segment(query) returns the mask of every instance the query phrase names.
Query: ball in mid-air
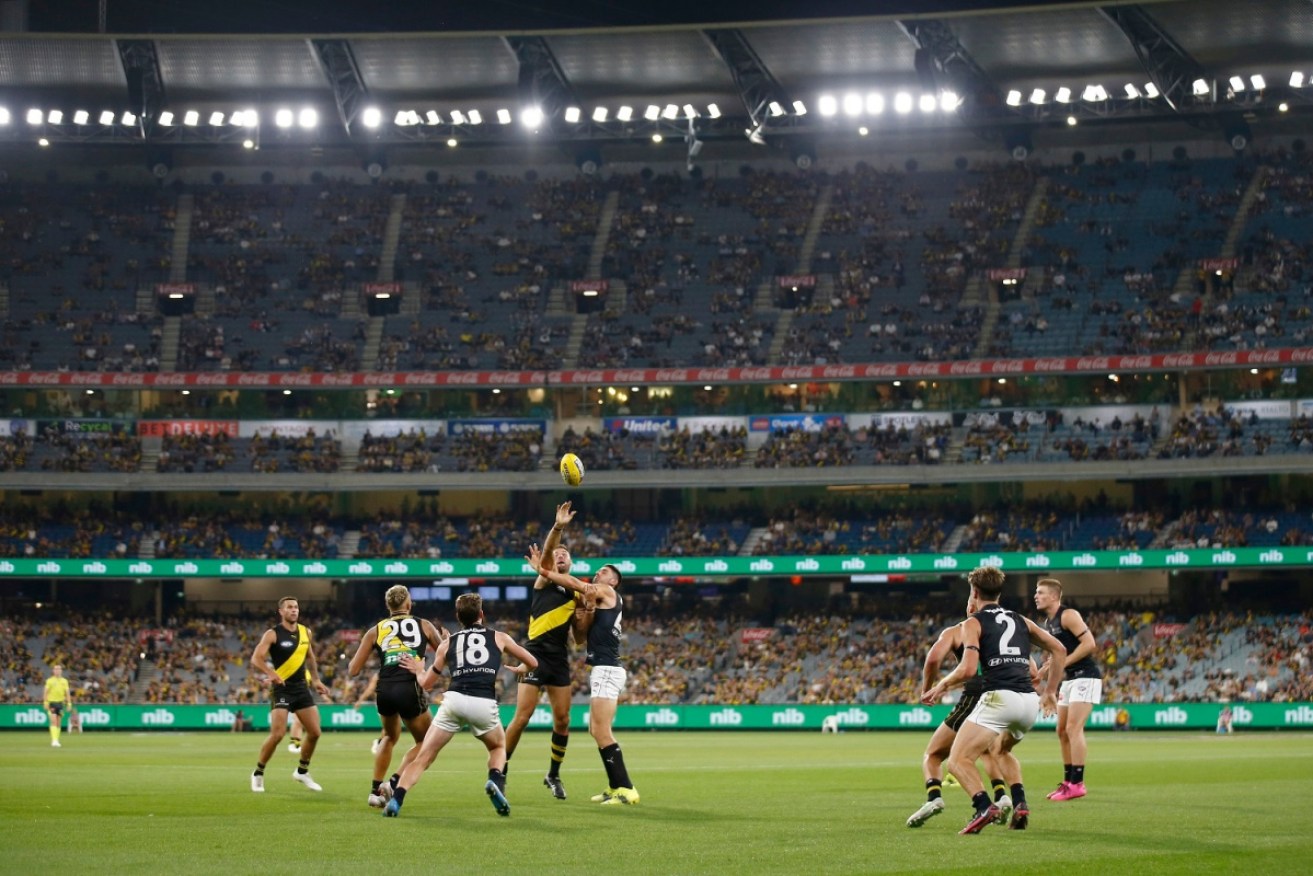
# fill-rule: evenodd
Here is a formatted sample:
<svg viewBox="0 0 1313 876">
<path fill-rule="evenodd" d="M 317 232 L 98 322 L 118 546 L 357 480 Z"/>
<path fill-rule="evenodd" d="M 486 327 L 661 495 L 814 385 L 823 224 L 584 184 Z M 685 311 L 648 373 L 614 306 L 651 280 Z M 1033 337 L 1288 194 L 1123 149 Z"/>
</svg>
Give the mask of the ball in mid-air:
<svg viewBox="0 0 1313 876">
<path fill-rule="evenodd" d="M 578 456 L 572 453 L 567 453 L 561 458 L 559 468 L 562 479 L 568 486 L 577 486 L 582 482 L 585 472 L 583 463 Z"/>
</svg>

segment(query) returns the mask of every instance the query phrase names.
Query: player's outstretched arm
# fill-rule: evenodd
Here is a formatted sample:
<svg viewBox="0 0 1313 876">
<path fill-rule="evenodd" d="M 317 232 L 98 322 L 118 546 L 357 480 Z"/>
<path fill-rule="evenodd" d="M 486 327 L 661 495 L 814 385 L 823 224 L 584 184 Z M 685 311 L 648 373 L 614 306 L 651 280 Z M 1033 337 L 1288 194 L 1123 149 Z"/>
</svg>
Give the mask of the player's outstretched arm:
<svg viewBox="0 0 1313 876">
<path fill-rule="evenodd" d="M 368 629 L 361 637 L 357 650 L 348 665 L 348 675 L 353 678 L 362 672 L 377 640 L 378 627 L 376 623 Z"/>
<path fill-rule="evenodd" d="M 495 635 L 497 647 L 505 654 L 509 654 L 520 661 L 520 665 L 506 667 L 517 674 L 522 675 L 538 666 L 538 661 L 536 657 L 512 639 L 512 637 L 498 630 Z"/>
</svg>

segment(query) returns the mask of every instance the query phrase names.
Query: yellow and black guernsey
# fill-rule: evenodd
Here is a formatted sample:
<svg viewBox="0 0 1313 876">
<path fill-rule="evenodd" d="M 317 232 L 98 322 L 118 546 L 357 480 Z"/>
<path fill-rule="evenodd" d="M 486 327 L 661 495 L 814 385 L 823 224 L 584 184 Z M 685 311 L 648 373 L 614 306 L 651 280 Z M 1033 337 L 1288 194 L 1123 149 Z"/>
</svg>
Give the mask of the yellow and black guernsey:
<svg viewBox="0 0 1313 876">
<path fill-rule="evenodd" d="M 275 672 L 286 686 L 306 686 L 309 678 L 309 672 L 305 665 L 310 646 L 310 632 L 305 626 L 297 624 L 295 630 L 289 630 L 281 624 L 274 628 L 275 640 L 269 650 L 269 658 Z"/>
<path fill-rule="evenodd" d="M 415 676 L 401 664 L 402 657 L 409 656 L 422 659 L 427 643 L 421 621 L 409 615 L 394 615 L 377 623 L 374 648 L 379 655 L 381 667 L 379 675 L 380 683 L 393 681 L 414 682 Z"/>
<path fill-rule="evenodd" d="M 533 591 L 528 633 L 527 649 L 537 657 L 560 660 L 569 660 L 568 635 L 574 611 L 574 600 L 571 590 L 558 585 L 550 585 Z"/>
</svg>

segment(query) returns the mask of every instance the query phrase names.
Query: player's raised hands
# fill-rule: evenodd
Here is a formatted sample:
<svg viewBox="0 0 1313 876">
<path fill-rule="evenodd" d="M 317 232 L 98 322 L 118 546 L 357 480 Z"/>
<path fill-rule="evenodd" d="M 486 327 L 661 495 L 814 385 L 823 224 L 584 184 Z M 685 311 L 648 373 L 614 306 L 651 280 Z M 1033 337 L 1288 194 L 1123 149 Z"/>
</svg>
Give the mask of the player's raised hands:
<svg viewBox="0 0 1313 876">
<path fill-rule="evenodd" d="M 555 524 L 558 528 L 563 528 L 572 521 L 576 513 L 571 507 L 571 502 L 568 500 L 558 505 L 557 510 L 556 509 Z"/>
</svg>

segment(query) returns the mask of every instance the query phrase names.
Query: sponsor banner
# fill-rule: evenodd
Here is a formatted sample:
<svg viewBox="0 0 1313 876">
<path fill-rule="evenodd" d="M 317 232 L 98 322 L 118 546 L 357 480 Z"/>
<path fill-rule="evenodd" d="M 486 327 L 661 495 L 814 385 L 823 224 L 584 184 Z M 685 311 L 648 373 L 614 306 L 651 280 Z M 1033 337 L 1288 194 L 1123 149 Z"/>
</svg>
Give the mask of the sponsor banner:
<svg viewBox="0 0 1313 876">
<path fill-rule="evenodd" d="M 1027 273 L 1027 269 L 1023 267 L 1015 268 L 991 268 L 986 271 L 986 275 L 989 280 L 993 282 L 1001 282 L 1010 280 L 1018 282 L 1025 279 Z"/>
<path fill-rule="evenodd" d="M 1154 623 L 1152 629 L 1152 633 L 1155 638 L 1171 638 L 1184 631 L 1186 625 L 1182 623 Z"/>
<path fill-rule="evenodd" d="M 209 436 L 223 434 L 235 438 L 240 436 L 240 423 L 236 420 L 144 420 L 137 423 L 137 435 L 144 437 L 155 437 L 197 435 Z"/>
<path fill-rule="evenodd" d="M 1198 261 L 1199 266 L 1203 271 L 1218 272 L 1233 272 L 1238 269 L 1239 261 L 1237 257 L 1223 258 L 1203 258 Z"/>
<path fill-rule="evenodd" d="M 757 705 L 622 705 L 618 707 L 615 724 L 618 729 L 699 730 L 819 730 L 828 719 L 842 731 L 873 730 L 931 730 L 947 716 L 952 706 L 876 705 Z M 269 729 L 269 710 L 266 704 L 166 705 L 78 704 L 84 730 L 211 730 L 230 731 L 240 712 L 256 732 Z M 1211 703 L 1110 703 L 1096 706 L 1086 726 L 1092 730 L 1114 730 L 1118 711 L 1126 708 L 1133 730 L 1214 730 L 1223 704 Z M 1231 703 L 1232 720 L 1235 730 L 1280 729 L 1313 730 L 1313 703 Z M 360 707 L 332 704 L 320 704 L 321 722 L 326 729 L 377 732 L 377 716 L 372 706 Z M 47 726 L 47 715 L 39 704 L 0 704 L 0 729 L 38 729 Z M 573 705 L 570 712 L 570 727 L 579 730 L 587 729 L 588 705 Z M 550 709 L 542 704 L 528 721 L 531 728 L 551 727 Z M 502 722 L 507 724 L 514 714 L 514 704 L 500 706 Z M 1053 726 L 1055 718 L 1047 717 L 1036 723 L 1041 727 Z"/>
<path fill-rule="evenodd" d="M 155 291 L 157 295 L 167 296 L 174 295 L 194 295 L 196 291 L 195 283 L 160 283 L 155 285 Z"/>
<path fill-rule="evenodd" d="M 545 433 L 547 424 L 545 420 L 495 419 L 455 419 L 448 421 L 448 435 L 455 436 L 471 433 L 486 435 L 501 435 L 525 431 Z"/>
<path fill-rule="evenodd" d="M 398 282 L 368 282 L 362 284 L 362 290 L 364 294 L 368 296 L 381 295 L 401 295 L 403 290 L 402 284 Z"/>
<path fill-rule="evenodd" d="M 747 643 L 762 642 L 774 636 L 775 630 L 772 626 L 763 628 L 745 628 L 740 631 L 740 642 Z"/>
<path fill-rule="evenodd" d="M 1259 401 L 1246 401 L 1224 402 L 1223 406 L 1226 410 L 1243 415 L 1246 419 L 1255 414 L 1260 419 L 1271 419 L 1286 420 L 1292 417 L 1293 402 L 1289 400 L 1263 400 Z"/>
<path fill-rule="evenodd" d="M 614 560 L 625 576 L 705 578 L 779 576 L 849 576 L 888 573 L 962 574 L 980 565 L 996 566 L 1008 571 L 1033 572 L 1279 567 L 1313 568 L 1313 546 L 1273 547 L 1248 548 L 1197 548 L 1176 550 L 1012 552 L 946 554 L 893 554 L 838 556 L 631 557 Z M 436 577 L 503 578 L 531 577 L 532 571 L 523 559 L 404 559 L 370 558 L 338 559 L 140 559 L 0 558 L 0 578 L 166 578 L 189 577 L 257 578 L 273 577 L 382 579 L 397 577 L 428 578 Z M 576 560 L 576 572 L 586 575 L 594 571 L 587 560 Z"/>
<path fill-rule="evenodd" d="M 814 288 L 817 283 L 817 279 L 815 275 L 807 274 L 809 275 L 785 275 L 777 276 L 777 285 L 781 288 L 797 289 L 798 288 Z"/>
<path fill-rule="evenodd" d="M 640 436 L 657 436 L 677 430 L 678 419 L 673 417 L 629 416 L 603 418 L 603 429 L 610 433 L 617 434 L 623 432 Z"/>
<path fill-rule="evenodd" d="M 134 423 L 130 421 L 94 418 L 84 419 L 40 419 L 36 421 L 37 434 L 45 434 L 52 430 L 57 433 L 74 437 L 116 434 L 133 431 Z"/>
<path fill-rule="evenodd" d="M 745 417 L 709 416 L 689 416 L 678 418 L 678 426 L 680 430 L 686 430 L 693 434 L 705 432 L 719 432 L 723 430 L 735 431 L 744 428 L 746 424 Z"/>
<path fill-rule="evenodd" d="M 571 292 L 578 293 L 591 291 L 598 292 L 605 292 L 609 290 L 609 280 L 603 279 L 598 279 L 594 280 L 573 280 L 569 281 L 568 287 Z"/>
<path fill-rule="evenodd" d="M 402 435 L 414 435 L 422 432 L 427 436 L 446 435 L 448 430 L 447 420 L 344 420 L 334 424 L 336 433 L 344 444 L 357 447 L 366 433 L 374 437 L 396 437 Z"/>
<path fill-rule="evenodd" d="M 33 434 L 33 425 L 32 421 L 25 419 L 6 419 L 0 418 L 0 435 L 29 435 Z"/>
<path fill-rule="evenodd" d="M 283 420 L 269 421 L 254 421 L 242 420 L 239 425 L 239 437 L 247 438 L 259 436 L 266 437 L 276 434 L 281 438 L 301 438 L 313 431 L 316 436 L 321 438 L 330 433 L 335 435 L 340 424 L 336 421 Z"/>
<path fill-rule="evenodd" d="M 947 412 L 896 412 L 887 413 L 848 414 L 846 418 L 849 428 L 855 430 L 863 428 L 883 430 L 888 428 L 914 430 L 920 426 L 950 425 L 953 417 Z"/>
<path fill-rule="evenodd" d="M 647 385 L 727 383 L 831 382 L 918 378 L 984 377 L 1029 374 L 1088 374 L 1124 372 L 1189 371 L 1268 366 L 1297 366 L 1313 363 L 1313 347 L 1234 351 L 930 362 L 906 362 L 835 365 L 757 367 L 600 369 L 546 372 L 479 371 L 303 373 L 299 372 L 145 373 L 34 371 L 0 371 L 0 387 L 211 388 L 389 388 L 504 387 L 553 385 L 578 386 L 642 384 Z"/>
<path fill-rule="evenodd" d="M 808 432 L 819 432 L 830 426 L 844 426 L 847 422 L 847 416 L 840 414 L 777 414 L 773 415 L 749 416 L 748 427 L 751 432 L 770 432 L 792 430 Z"/>
</svg>

